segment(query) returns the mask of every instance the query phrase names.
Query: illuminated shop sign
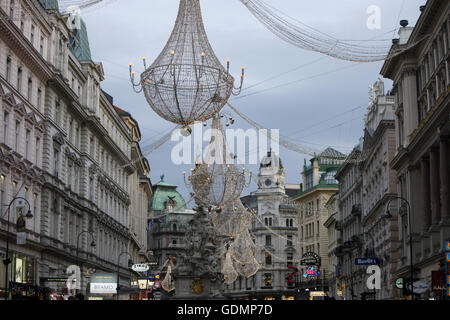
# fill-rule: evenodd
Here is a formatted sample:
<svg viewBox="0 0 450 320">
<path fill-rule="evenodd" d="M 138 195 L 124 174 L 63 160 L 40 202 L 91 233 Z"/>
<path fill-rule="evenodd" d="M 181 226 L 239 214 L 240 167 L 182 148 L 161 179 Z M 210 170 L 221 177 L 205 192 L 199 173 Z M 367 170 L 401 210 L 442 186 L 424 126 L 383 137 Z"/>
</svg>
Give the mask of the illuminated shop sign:
<svg viewBox="0 0 450 320">
<path fill-rule="evenodd" d="M 321 273 L 320 272 L 315 266 L 311 266 L 303 273 L 303 277 L 305 278 L 314 277 L 319 277 L 317 276 Z"/>
</svg>

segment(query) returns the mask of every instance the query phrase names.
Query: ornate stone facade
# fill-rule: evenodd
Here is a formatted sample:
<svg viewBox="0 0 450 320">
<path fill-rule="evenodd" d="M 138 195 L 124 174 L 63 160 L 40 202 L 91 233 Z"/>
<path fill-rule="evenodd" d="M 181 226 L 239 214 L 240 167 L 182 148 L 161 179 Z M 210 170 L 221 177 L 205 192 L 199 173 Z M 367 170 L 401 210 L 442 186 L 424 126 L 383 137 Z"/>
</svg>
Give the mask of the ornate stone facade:
<svg viewBox="0 0 450 320">
<path fill-rule="evenodd" d="M 29 245 L 12 249 L 32 255 L 34 270 L 30 284 L 56 288 L 54 283 L 41 282 L 41 277 L 58 277 L 67 276 L 66 271 L 70 265 L 79 264 L 82 270 L 80 289 L 85 294 L 88 281 L 87 270 L 117 272 L 117 258 L 121 252 L 128 251 L 136 262 L 145 260 L 146 231 L 136 229 L 145 225 L 148 202 L 151 196 L 150 183 L 146 177 L 150 169 L 146 160 L 134 161 L 142 158 L 138 144 L 139 139 L 133 131 L 137 124 L 128 124 L 113 104 L 112 97 L 101 90 L 100 84 L 104 77 L 102 65 L 91 60 L 86 27 L 82 21 L 79 29 L 73 29 L 70 18 L 59 13 L 54 2 L 31 0 L 15 1 L 1 1 L 0 17 L 0 114 L 2 126 L 1 136 L 2 182 L 1 205 L 8 204 L 17 192 L 23 192 L 31 204 L 34 218 L 29 226 Z M 122 285 L 129 285 L 130 275 L 126 259 L 120 262 Z M 139 222 L 129 218 L 139 216 L 144 220 Z M 90 246 L 93 240 L 97 243 L 95 247 Z M 2 219 L 2 231 L 6 225 Z"/>
<path fill-rule="evenodd" d="M 393 45 L 400 48 L 417 43 L 413 48 L 385 62 L 381 72 L 382 76 L 394 80 L 392 92 L 395 96 L 395 116 L 396 146 L 395 155 L 389 165 L 396 171 L 398 195 L 406 199 L 411 207 L 411 211 L 403 210 L 398 216 L 399 242 L 396 249 L 398 253 L 397 264 L 394 277 L 411 277 L 411 264 L 415 265 L 414 278 L 422 280 L 431 286 L 431 277 L 432 271 L 444 270 L 444 249 L 445 241 L 450 239 L 450 199 L 449 195 L 450 175 L 450 157 L 449 152 L 450 120 L 450 5 L 449 1 L 429 0 L 423 8 L 415 27 L 402 27 L 399 32 L 400 42 Z M 442 297 L 442 292 L 428 290 L 422 297 Z M 411 225 L 408 225 L 408 213 L 411 213 Z M 412 241 L 412 257 L 409 251 Z M 405 203 L 398 201 L 398 207 Z"/>
</svg>

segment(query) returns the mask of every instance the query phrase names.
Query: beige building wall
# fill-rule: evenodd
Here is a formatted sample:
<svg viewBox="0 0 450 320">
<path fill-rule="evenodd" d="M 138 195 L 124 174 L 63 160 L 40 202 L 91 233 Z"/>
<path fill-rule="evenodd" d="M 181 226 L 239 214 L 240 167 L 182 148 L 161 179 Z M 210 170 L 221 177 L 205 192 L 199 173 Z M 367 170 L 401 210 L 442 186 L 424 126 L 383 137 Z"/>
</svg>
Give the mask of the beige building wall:
<svg viewBox="0 0 450 320">
<path fill-rule="evenodd" d="M 316 252 L 321 258 L 321 270 L 329 271 L 328 256 L 328 231 L 324 224 L 328 218 L 328 211 L 325 205 L 329 200 L 331 196 L 337 192 L 339 188 L 318 188 L 295 199 L 299 207 L 298 221 L 299 225 L 299 250 L 300 257 L 307 252 Z M 299 269 L 305 271 L 305 267 L 301 265 Z"/>
</svg>

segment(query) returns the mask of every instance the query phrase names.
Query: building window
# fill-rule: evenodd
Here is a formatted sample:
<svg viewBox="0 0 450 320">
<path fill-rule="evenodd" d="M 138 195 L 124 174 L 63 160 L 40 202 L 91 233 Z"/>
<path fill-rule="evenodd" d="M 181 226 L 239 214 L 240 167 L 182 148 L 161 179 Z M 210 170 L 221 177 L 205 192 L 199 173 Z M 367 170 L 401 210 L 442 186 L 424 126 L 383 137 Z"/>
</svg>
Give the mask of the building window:
<svg viewBox="0 0 450 320">
<path fill-rule="evenodd" d="M 18 152 L 19 146 L 20 130 L 20 122 L 18 121 L 16 121 L 15 132 L 15 151 Z"/>
<path fill-rule="evenodd" d="M 89 189 L 90 197 L 90 201 L 93 201 L 94 197 L 94 179 L 91 177 L 89 181 Z"/>
<path fill-rule="evenodd" d="M 264 274 L 264 283 L 266 287 L 271 287 L 272 285 L 272 274 L 266 273 L 268 274 Z"/>
<path fill-rule="evenodd" d="M 5 183 L 6 177 L 3 175 L 1 175 L 0 178 L 0 206 L 2 214 L 4 209 L 3 209 L 5 198 Z"/>
<path fill-rule="evenodd" d="M 18 67 L 17 76 L 17 89 L 19 92 L 20 94 L 22 87 L 22 68 L 20 67 Z"/>
<path fill-rule="evenodd" d="M 58 177 L 59 167 L 59 151 L 55 149 L 54 150 L 54 174 L 57 178 Z"/>
<path fill-rule="evenodd" d="M 35 193 L 33 195 L 33 214 L 35 217 L 39 217 L 39 212 L 38 199 L 38 195 L 39 194 Z M 33 229 L 35 232 L 36 222 L 39 219 L 33 219 L 34 227 Z"/>
<path fill-rule="evenodd" d="M 272 255 L 268 252 L 266 252 L 265 255 L 265 261 L 266 265 L 272 265 Z"/>
<path fill-rule="evenodd" d="M 292 246 L 293 245 L 292 238 L 293 238 L 292 235 L 288 235 L 287 238 L 287 246 Z"/>
<path fill-rule="evenodd" d="M 12 57 L 8 56 L 6 62 L 6 79 L 9 83 L 10 82 L 11 70 L 11 58 Z"/>
<path fill-rule="evenodd" d="M 28 159 L 29 159 L 29 155 L 30 139 L 31 132 L 28 128 L 26 131 L 26 139 L 25 144 L 26 142 L 25 151 L 25 158 Z"/>
<path fill-rule="evenodd" d="M 94 138 L 95 137 L 91 136 L 90 141 L 90 154 L 93 158 L 94 157 L 95 149 Z"/>
<path fill-rule="evenodd" d="M 42 91 L 39 87 L 38 89 L 37 94 L 37 106 L 39 110 L 41 109 L 42 99 Z"/>
<path fill-rule="evenodd" d="M 265 238 L 265 242 L 267 247 L 268 246 L 272 245 L 271 237 L 270 235 L 266 235 Z"/>
<path fill-rule="evenodd" d="M 28 79 L 27 90 L 27 98 L 30 103 L 31 103 L 32 97 L 33 83 L 32 78 L 30 78 Z"/>
<path fill-rule="evenodd" d="M 25 15 L 23 11 L 21 14 L 20 25 L 20 29 L 23 34 L 24 31 L 24 25 Z"/>
<path fill-rule="evenodd" d="M 40 138 L 37 137 L 36 139 L 36 143 L 35 148 L 36 148 L 35 153 L 35 163 L 37 166 L 38 162 L 38 161 L 40 153 Z"/>
<path fill-rule="evenodd" d="M 79 148 L 79 133 L 80 131 L 78 123 L 76 124 L 75 139 L 75 146 Z"/>
<path fill-rule="evenodd" d="M 72 165 L 69 161 L 68 170 L 68 177 L 67 182 L 70 189 L 71 189 L 72 185 Z"/>
<path fill-rule="evenodd" d="M 71 119 L 69 122 L 69 130 L 68 134 L 69 140 L 72 144 L 73 142 L 73 122 Z"/>
<path fill-rule="evenodd" d="M 291 252 L 287 253 L 287 264 L 288 266 L 292 266 L 293 264 L 293 253 L 289 253 Z"/>
<path fill-rule="evenodd" d="M 42 36 L 40 39 L 40 54 L 43 55 L 44 47 L 44 39 Z"/>
<path fill-rule="evenodd" d="M 59 101 L 55 101 L 55 121 L 58 126 L 60 122 L 60 116 L 61 112 L 60 107 L 60 103 Z"/>
<path fill-rule="evenodd" d="M 30 41 L 33 46 L 34 46 L 34 42 L 35 26 L 33 25 L 31 26 Z"/>
<path fill-rule="evenodd" d="M 325 178 L 326 184 L 339 184 L 339 183 L 335 178 L 335 176 L 337 172 L 336 171 L 332 171 L 327 173 Z"/>
<path fill-rule="evenodd" d="M 3 143 L 7 145 L 8 131 L 9 113 L 5 111 L 4 113 L 3 124 Z"/>
</svg>

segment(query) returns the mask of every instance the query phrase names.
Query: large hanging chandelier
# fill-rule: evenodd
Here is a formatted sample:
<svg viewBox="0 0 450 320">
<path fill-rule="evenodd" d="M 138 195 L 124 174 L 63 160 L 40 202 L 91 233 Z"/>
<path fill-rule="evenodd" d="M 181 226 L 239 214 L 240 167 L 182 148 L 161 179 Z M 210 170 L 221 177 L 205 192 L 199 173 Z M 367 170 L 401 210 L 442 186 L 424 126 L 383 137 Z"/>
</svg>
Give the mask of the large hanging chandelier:
<svg viewBox="0 0 450 320">
<path fill-rule="evenodd" d="M 222 109 L 232 94 L 238 95 L 242 88 L 245 68 L 243 66 L 239 87 L 234 88 L 234 79 L 229 72 L 230 62 L 228 58 L 226 69 L 222 66 L 211 47 L 206 34 L 202 19 L 199 0 L 180 0 L 179 10 L 174 29 L 164 49 L 150 67 L 147 68 L 146 58 L 142 57 L 145 69 L 137 82 L 131 63 L 129 68 L 131 80 L 136 93 L 143 91 L 150 106 L 159 116 L 171 122 L 181 124 L 190 133 L 190 125 L 198 121 L 205 121 L 210 119 Z"/>
</svg>

